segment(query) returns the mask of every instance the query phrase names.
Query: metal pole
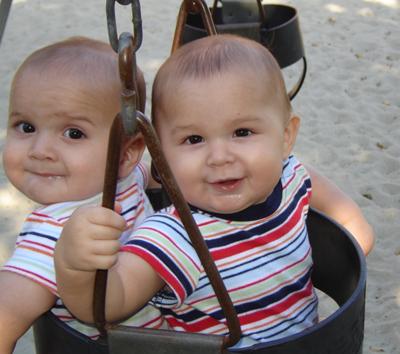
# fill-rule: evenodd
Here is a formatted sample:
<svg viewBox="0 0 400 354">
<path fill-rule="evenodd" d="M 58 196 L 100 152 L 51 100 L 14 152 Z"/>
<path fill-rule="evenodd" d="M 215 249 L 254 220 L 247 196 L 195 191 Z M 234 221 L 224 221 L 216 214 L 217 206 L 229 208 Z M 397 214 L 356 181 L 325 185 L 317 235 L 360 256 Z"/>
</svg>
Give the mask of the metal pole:
<svg viewBox="0 0 400 354">
<path fill-rule="evenodd" d="M 1 0 L 0 5 L 0 45 L 1 43 L 2 37 L 4 32 L 7 20 L 10 10 L 12 2 L 12 0 Z"/>
</svg>

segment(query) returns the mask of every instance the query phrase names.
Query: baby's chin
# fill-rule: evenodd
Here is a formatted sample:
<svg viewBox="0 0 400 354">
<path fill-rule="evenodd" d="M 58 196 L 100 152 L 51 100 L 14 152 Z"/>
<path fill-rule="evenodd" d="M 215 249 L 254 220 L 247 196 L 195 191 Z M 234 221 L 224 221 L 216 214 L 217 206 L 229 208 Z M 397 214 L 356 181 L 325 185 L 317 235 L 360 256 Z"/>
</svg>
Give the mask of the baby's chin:
<svg viewBox="0 0 400 354">
<path fill-rule="evenodd" d="M 29 195 L 25 194 L 27 197 L 35 203 L 38 204 L 45 206 L 67 201 L 64 199 L 46 196 Z"/>
<path fill-rule="evenodd" d="M 195 206 L 197 205 L 193 204 L 191 205 L 193 205 L 197 208 L 206 212 L 214 213 L 215 214 L 228 215 L 237 213 L 241 212 L 245 210 L 251 206 L 255 204 L 251 203 L 231 203 L 225 202 L 227 203 L 220 203 L 212 205 Z"/>
<path fill-rule="evenodd" d="M 82 200 L 87 198 L 78 198 L 71 195 L 65 196 L 67 195 L 52 195 L 48 193 L 43 193 L 43 195 L 38 194 L 40 193 L 34 192 L 36 193 L 24 193 L 25 196 L 35 203 L 44 206 L 65 202 L 70 202 Z"/>
<path fill-rule="evenodd" d="M 75 202 L 85 200 L 94 197 L 102 192 L 101 186 L 98 186 L 98 188 L 87 188 L 83 190 L 80 188 L 75 190 L 71 190 L 67 184 L 61 184 L 49 186 L 49 187 L 45 192 L 37 188 L 28 188 L 28 187 L 19 189 L 27 198 L 36 203 L 44 206 L 48 206 L 48 205 L 66 202 Z"/>
</svg>

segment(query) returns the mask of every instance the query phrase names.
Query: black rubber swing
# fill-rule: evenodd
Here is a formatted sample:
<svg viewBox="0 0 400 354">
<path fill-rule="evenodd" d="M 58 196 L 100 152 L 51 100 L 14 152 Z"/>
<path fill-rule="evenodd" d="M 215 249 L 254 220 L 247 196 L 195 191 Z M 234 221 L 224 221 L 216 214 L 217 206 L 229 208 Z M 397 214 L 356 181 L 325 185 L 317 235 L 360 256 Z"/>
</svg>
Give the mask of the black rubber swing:
<svg viewBox="0 0 400 354">
<path fill-rule="evenodd" d="M 314 266 L 312 278 L 315 287 L 325 293 L 335 301 L 339 307 L 336 311 L 316 325 L 300 333 L 275 341 L 237 350 L 227 350 L 223 337 L 161 330 L 135 329 L 119 326 L 110 330 L 100 340 L 94 341 L 66 325 L 50 312 L 45 313 L 35 323 L 33 327 L 37 354 L 128 354 L 161 354 L 248 353 L 271 354 L 362 354 L 366 277 L 365 258 L 357 243 L 349 233 L 332 220 L 314 210 L 310 210 L 307 222 L 308 231 L 313 254 Z M 139 124 L 156 167 L 168 193 L 168 198 L 162 190 L 147 191 L 156 210 L 168 204 L 170 199 L 178 207 L 180 203 L 184 213 L 178 210 L 185 225 L 185 203 L 170 172 L 149 121 L 142 113 L 135 111 L 135 90 L 131 79 L 128 84 L 124 86 L 131 94 L 123 97 L 122 117 L 117 115 L 110 138 L 107 171 L 111 171 L 109 177 L 112 182 L 106 181 L 105 193 L 108 207 L 113 206 L 113 192 L 108 190 L 111 186 L 115 189 L 116 175 L 115 161 L 119 155 L 118 145 L 123 123 L 126 132 L 134 132 L 133 125 Z M 196 10 L 205 24 L 212 29 L 213 24 L 202 0 L 188 1 L 184 0 L 181 9 Z M 118 47 L 118 52 L 126 59 L 132 48 L 120 44 L 123 43 L 135 44 L 134 53 L 140 45 L 141 38 L 130 38 L 123 33 L 118 41 L 115 32 L 113 48 Z M 237 324 L 230 325 L 232 314 L 228 312 L 227 321 L 231 336 L 237 336 Z M 176 31 L 173 48 L 180 44 L 185 35 L 182 31 Z M 119 0 L 122 5 L 132 4 L 139 12 L 139 1 Z M 185 23 L 188 14 L 183 11 L 183 17 L 179 16 L 177 27 Z M 220 302 L 222 308 L 229 307 L 229 303 Z M 272 16 L 273 12 L 270 8 L 266 15 Z M 135 33 L 141 33 L 141 28 L 135 28 Z M 107 4 L 116 2 L 111 0 L 107 0 Z M 238 1 L 229 1 L 229 3 L 238 3 Z M 300 89 L 295 87 L 295 94 Z M 142 20 L 137 18 L 136 24 Z M 283 21 L 278 18 L 277 23 Z M 284 62 L 278 60 L 282 66 Z"/>
<path fill-rule="evenodd" d="M 216 28 L 216 33 L 229 33 L 238 35 L 253 39 L 269 49 L 279 64 L 282 69 L 302 60 L 303 66 L 299 79 L 289 91 L 288 95 L 291 100 L 297 95 L 305 79 L 307 68 L 307 63 L 302 38 L 297 10 L 293 7 L 281 4 L 262 4 L 261 0 L 215 0 L 213 5 L 210 9 L 211 15 Z M 208 34 L 207 25 L 204 21 L 200 12 L 189 12 L 187 16 L 182 38 L 182 43 L 186 43 L 205 36 Z M 217 6 L 220 2 L 221 6 Z"/>
</svg>

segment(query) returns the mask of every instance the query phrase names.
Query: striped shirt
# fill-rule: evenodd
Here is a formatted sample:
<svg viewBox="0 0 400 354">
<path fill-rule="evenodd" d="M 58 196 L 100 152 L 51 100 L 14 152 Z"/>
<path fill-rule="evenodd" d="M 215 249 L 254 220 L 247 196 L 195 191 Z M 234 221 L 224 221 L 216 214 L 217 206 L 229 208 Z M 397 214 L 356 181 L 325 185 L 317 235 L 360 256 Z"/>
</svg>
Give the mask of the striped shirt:
<svg viewBox="0 0 400 354">
<path fill-rule="evenodd" d="M 101 205 L 102 193 L 88 199 L 80 201 L 64 202 L 41 207 L 31 213 L 26 219 L 21 232 L 17 238 L 15 251 L 1 270 L 19 274 L 43 286 L 57 297 L 57 301 L 51 312 L 80 332 L 94 338 L 98 335 L 97 330 L 76 320 L 63 305 L 58 296 L 53 256 L 56 243 L 60 236 L 64 225 L 76 208 L 85 205 Z M 121 243 L 125 241 L 134 228 L 142 222 L 146 216 L 154 213 L 143 189 L 148 183 L 148 174 L 143 165 L 139 164 L 130 175 L 118 182 L 116 199 L 122 206 L 121 215 L 126 219 L 128 226 L 127 230 L 121 235 Z M 124 324 L 132 326 L 143 326 L 157 328 L 161 326 L 162 319 L 159 311 L 152 306 L 146 306 L 136 315 L 127 320 Z"/>
<path fill-rule="evenodd" d="M 311 280 L 312 262 L 311 251 L 306 226 L 306 221 L 311 193 L 311 182 L 307 171 L 292 155 L 284 164 L 281 179 L 270 196 L 264 202 L 232 215 L 213 214 L 192 208 L 192 214 L 204 238 L 231 297 L 239 318 L 243 334 L 239 346 L 243 347 L 262 342 L 272 341 L 301 331 L 313 325 L 317 319 L 317 298 Z M 166 282 L 166 286 L 152 300 L 161 310 L 170 327 L 180 331 L 197 332 L 215 334 L 227 334 L 227 328 L 223 314 L 207 276 L 174 207 L 170 207 L 164 211 L 152 215 L 137 229 L 122 250 L 134 253 L 145 259 Z"/>
</svg>

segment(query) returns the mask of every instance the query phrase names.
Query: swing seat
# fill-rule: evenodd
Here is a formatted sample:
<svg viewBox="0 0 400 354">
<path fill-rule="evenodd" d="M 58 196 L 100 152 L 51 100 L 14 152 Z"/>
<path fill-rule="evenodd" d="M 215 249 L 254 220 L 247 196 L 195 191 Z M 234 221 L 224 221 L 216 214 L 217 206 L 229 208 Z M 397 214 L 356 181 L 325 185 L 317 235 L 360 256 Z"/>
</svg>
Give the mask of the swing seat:
<svg viewBox="0 0 400 354">
<path fill-rule="evenodd" d="M 310 210 L 307 223 L 314 264 L 312 278 L 314 286 L 326 294 L 336 302 L 339 307 L 335 312 L 317 324 L 300 333 L 271 342 L 236 351 L 240 353 L 269 354 L 362 354 L 362 347 L 364 332 L 365 299 L 366 281 L 366 267 L 365 258 L 360 248 L 352 236 L 344 229 L 332 220 L 317 211 Z"/>
<path fill-rule="evenodd" d="M 330 219 L 314 210 L 310 210 L 307 222 L 310 241 L 313 252 L 314 268 L 312 277 L 314 286 L 332 298 L 340 306 L 335 312 L 314 326 L 300 333 L 272 342 L 257 345 L 239 350 L 223 351 L 227 353 L 289 354 L 361 354 L 364 329 L 364 309 L 365 303 L 366 269 L 365 258 L 355 240 L 340 226 Z M 33 327 L 37 354 L 109 354 L 106 343 L 92 340 L 66 325 L 51 312 L 47 312 L 36 321 Z M 142 354 L 141 348 L 135 345 L 129 352 Z M 160 345 L 158 350 L 154 350 L 153 353 L 167 353 L 166 348 Z M 187 353 L 193 354 L 194 350 L 189 346 Z M 153 193 L 153 197 L 157 200 L 158 193 Z M 120 353 L 113 350 L 112 353 Z"/>
<path fill-rule="evenodd" d="M 279 4 L 266 4 L 262 5 L 264 16 L 263 23 L 261 23 L 256 1 L 223 1 L 223 6 L 215 8 L 213 16 L 215 26 L 218 33 L 230 33 L 246 37 L 254 40 L 260 43 L 267 48 L 273 55 L 282 69 L 287 67 L 297 62 L 301 59 L 303 62 L 303 67 L 302 72 L 298 81 L 289 93 L 290 99 L 293 99 L 300 89 L 304 81 L 306 73 L 307 66 L 297 10 L 293 7 Z M 186 22 L 183 34 L 182 42 L 185 43 L 201 38 L 207 35 L 201 15 L 189 13 Z"/>
</svg>

